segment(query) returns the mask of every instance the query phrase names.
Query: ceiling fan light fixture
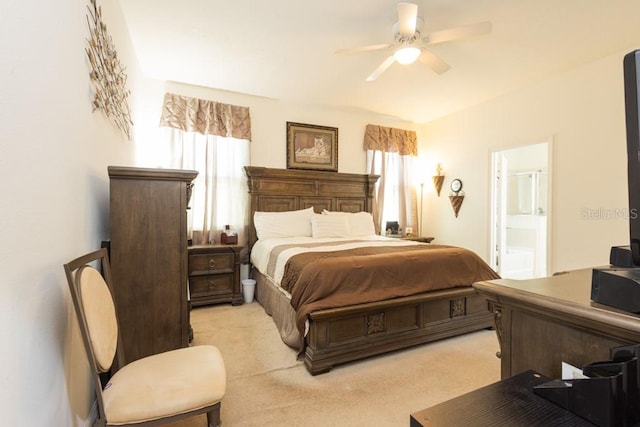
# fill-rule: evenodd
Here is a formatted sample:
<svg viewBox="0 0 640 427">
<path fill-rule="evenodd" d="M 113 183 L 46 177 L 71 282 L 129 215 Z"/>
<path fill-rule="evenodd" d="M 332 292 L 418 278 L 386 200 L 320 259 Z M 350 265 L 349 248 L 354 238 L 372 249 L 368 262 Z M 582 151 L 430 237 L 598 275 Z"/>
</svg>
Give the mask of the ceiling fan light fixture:
<svg viewBox="0 0 640 427">
<path fill-rule="evenodd" d="M 413 46 L 407 46 L 397 49 L 394 53 L 394 57 L 398 63 L 405 65 L 412 64 L 419 57 L 421 53 L 421 49 Z"/>
</svg>

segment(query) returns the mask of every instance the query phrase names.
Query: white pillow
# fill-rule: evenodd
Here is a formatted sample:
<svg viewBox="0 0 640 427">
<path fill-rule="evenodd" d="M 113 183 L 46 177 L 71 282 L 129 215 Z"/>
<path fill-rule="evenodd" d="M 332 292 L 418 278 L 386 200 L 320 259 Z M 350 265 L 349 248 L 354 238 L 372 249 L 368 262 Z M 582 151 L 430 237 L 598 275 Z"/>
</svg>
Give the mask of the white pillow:
<svg viewBox="0 0 640 427">
<path fill-rule="evenodd" d="M 268 212 L 256 211 L 254 214 L 254 224 L 258 239 L 293 237 L 309 237 L 312 235 L 311 224 L 311 217 L 314 213 L 313 206 L 302 210 L 278 212 Z"/>
<path fill-rule="evenodd" d="M 349 222 L 347 217 L 342 215 L 327 215 L 315 214 L 311 217 L 312 233 L 312 237 L 316 238 L 339 237 L 347 237 L 350 235 Z"/>
<path fill-rule="evenodd" d="M 355 213 L 342 212 L 338 212 L 323 210 L 323 214 L 330 216 L 343 216 L 348 218 L 350 233 L 351 236 L 370 236 L 376 234 L 372 215 L 368 212 L 363 211 Z"/>
</svg>

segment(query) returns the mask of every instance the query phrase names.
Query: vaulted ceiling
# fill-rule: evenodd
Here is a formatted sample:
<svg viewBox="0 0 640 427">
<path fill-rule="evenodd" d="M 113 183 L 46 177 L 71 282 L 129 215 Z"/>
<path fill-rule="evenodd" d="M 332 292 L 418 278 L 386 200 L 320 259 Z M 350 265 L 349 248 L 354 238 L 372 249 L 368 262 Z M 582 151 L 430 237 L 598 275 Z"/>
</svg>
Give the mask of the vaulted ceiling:
<svg viewBox="0 0 640 427">
<path fill-rule="evenodd" d="M 336 50 L 365 45 L 389 43 L 393 40 L 392 27 L 397 18 L 397 1 L 391 0 L 231 0 L 120 0 L 125 18 L 142 71 L 149 77 L 276 99 L 357 111 L 365 111 L 423 123 L 471 106 L 614 53 L 640 48 L 640 0 L 417 0 L 419 14 L 423 19 L 425 33 L 485 21 L 492 21 L 491 34 L 430 46 L 429 50 L 447 62 L 452 68 L 444 74 L 437 74 L 420 62 L 405 66 L 395 63 L 374 82 L 365 82 L 366 77 L 391 53 L 387 50 L 353 54 L 335 54 Z"/>
</svg>

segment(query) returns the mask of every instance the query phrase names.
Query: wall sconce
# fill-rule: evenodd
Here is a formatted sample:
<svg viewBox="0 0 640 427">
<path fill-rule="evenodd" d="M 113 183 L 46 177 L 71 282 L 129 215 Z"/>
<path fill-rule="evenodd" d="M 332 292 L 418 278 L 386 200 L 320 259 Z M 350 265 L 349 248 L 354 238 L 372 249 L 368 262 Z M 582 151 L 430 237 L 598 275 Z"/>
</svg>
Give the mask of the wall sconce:
<svg viewBox="0 0 640 427">
<path fill-rule="evenodd" d="M 456 218 L 457 218 L 463 201 L 465 196 L 462 190 L 462 181 L 457 178 L 451 181 L 451 190 L 449 196 L 450 201 Z"/>
<path fill-rule="evenodd" d="M 434 187 L 439 198 L 444 179 L 444 175 L 442 175 L 442 167 L 440 163 L 438 163 L 436 169 L 437 175 L 433 176 L 432 178 L 434 185 Z"/>
</svg>

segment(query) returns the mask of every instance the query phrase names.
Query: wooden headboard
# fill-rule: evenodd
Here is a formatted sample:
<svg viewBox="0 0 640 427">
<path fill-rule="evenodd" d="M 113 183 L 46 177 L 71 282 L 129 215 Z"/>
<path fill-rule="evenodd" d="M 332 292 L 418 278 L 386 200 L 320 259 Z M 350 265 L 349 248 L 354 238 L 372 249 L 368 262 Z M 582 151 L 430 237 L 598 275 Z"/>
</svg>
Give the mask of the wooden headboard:
<svg viewBox="0 0 640 427">
<path fill-rule="evenodd" d="M 365 211 L 372 212 L 374 186 L 379 177 L 375 175 L 342 173 L 322 171 L 282 169 L 249 166 L 245 166 L 244 170 L 248 180 L 250 199 L 249 250 L 257 239 L 255 228 L 253 224 L 253 216 L 255 211 L 278 212 L 303 209 L 313 206 L 315 212 L 320 213 L 324 209 L 332 211 L 355 212 Z"/>
</svg>

